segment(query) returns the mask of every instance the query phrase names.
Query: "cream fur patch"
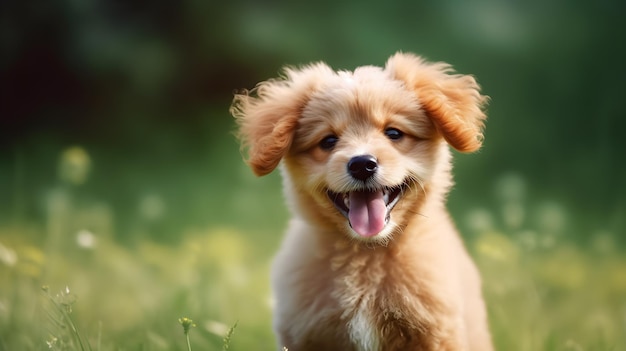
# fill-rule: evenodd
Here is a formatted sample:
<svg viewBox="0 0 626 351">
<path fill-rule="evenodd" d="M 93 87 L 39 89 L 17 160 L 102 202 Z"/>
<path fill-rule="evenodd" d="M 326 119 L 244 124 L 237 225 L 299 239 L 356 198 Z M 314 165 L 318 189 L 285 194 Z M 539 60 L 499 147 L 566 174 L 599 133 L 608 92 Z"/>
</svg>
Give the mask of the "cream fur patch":
<svg viewBox="0 0 626 351">
<path fill-rule="evenodd" d="M 349 320 L 348 326 L 350 337 L 352 341 L 357 348 L 358 351 L 380 351 L 380 337 L 371 319 L 371 317 L 364 309 L 359 309 L 350 321 Z"/>
</svg>

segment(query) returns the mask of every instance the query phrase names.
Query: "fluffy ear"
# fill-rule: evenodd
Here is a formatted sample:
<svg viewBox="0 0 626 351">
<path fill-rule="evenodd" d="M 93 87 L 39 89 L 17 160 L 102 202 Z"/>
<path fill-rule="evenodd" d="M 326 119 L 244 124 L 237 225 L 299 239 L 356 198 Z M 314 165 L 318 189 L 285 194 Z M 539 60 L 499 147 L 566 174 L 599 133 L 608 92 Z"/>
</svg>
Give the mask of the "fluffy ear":
<svg viewBox="0 0 626 351">
<path fill-rule="evenodd" d="M 274 170 L 291 145 L 294 133 L 297 126 L 299 117 L 312 94 L 323 80 L 324 75 L 333 74 L 331 69 L 322 63 L 318 63 L 300 69 L 284 68 L 284 77 L 259 83 L 256 88 L 249 93 L 236 94 L 230 109 L 231 114 L 235 117 L 239 126 L 238 135 L 243 150 L 247 150 L 248 155 L 247 162 L 257 176 L 266 175 Z"/>
<path fill-rule="evenodd" d="M 480 87 L 472 76 L 455 74 L 450 65 L 443 63 L 428 63 L 421 58 L 411 54 L 397 53 L 387 61 L 385 69 L 396 79 L 403 81 L 409 89 L 413 89 L 423 108 L 434 123 L 438 130 L 450 145 L 461 152 L 472 152 L 478 150 L 482 144 L 483 136 L 482 132 L 486 116 L 482 110 L 489 98 L 480 94 Z"/>
</svg>

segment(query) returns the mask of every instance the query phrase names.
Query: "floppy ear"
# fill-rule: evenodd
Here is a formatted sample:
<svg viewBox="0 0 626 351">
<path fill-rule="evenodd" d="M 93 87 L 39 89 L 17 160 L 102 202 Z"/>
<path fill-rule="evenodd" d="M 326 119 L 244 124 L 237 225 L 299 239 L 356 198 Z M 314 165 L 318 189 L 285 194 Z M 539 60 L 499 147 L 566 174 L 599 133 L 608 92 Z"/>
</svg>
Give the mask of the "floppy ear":
<svg viewBox="0 0 626 351">
<path fill-rule="evenodd" d="M 294 133 L 300 116 L 311 95 L 321 83 L 323 75 L 332 74 L 332 70 L 321 62 L 301 69 L 284 68 L 284 78 L 265 81 L 260 83 L 249 93 L 236 94 L 230 109 L 231 114 L 236 118 L 239 128 L 237 135 L 241 142 L 242 149 L 248 152 L 247 162 L 257 176 L 266 175 L 274 170 L 291 145 Z"/>
<path fill-rule="evenodd" d="M 385 69 L 396 79 L 403 81 L 409 89 L 414 90 L 421 105 L 438 130 L 450 145 L 461 152 L 472 152 L 478 150 L 482 144 L 485 115 L 482 109 L 489 98 L 480 94 L 480 87 L 472 76 L 455 74 L 450 65 L 443 63 L 428 63 L 421 58 L 411 54 L 397 53 L 387 61 Z"/>
</svg>

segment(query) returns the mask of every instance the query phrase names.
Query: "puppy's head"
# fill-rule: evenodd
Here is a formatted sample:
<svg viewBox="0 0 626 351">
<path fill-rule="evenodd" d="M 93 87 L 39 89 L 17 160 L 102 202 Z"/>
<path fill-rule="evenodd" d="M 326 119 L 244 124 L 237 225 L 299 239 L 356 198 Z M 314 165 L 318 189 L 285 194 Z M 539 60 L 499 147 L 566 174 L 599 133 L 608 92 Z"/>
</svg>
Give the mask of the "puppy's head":
<svg viewBox="0 0 626 351">
<path fill-rule="evenodd" d="M 367 241 L 385 242 L 395 230 L 403 227 L 416 214 L 431 192 L 447 190 L 437 188 L 437 183 L 445 189 L 449 183 L 448 164 L 449 153 L 446 143 L 463 152 L 475 151 L 481 146 L 484 115 L 482 111 L 486 98 L 480 94 L 478 85 L 471 76 L 453 74 L 450 66 L 441 63 L 431 64 L 414 55 L 398 53 L 390 58 L 384 68 L 369 66 L 360 67 L 352 72 L 334 72 L 322 62 L 299 69 L 286 69 L 284 78 L 260 83 L 253 96 L 246 94 L 236 95 L 231 110 L 240 125 L 239 136 L 248 154 L 248 163 L 258 176 L 271 172 L 283 159 L 287 192 L 300 214 L 312 221 L 320 228 L 331 230 L 336 228 L 354 238 Z"/>
</svg>

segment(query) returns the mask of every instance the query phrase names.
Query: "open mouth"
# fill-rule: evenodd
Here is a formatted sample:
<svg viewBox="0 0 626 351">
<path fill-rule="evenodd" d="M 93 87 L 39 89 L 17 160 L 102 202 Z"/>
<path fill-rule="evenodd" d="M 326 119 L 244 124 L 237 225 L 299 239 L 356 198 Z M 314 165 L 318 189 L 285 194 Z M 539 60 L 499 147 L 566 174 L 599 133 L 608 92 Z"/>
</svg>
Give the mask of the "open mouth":
<svg viewBox="0 0 626 351">
<path fill-rule="evenodd" d="M 390 213 L 401 197 L 407 185 L 403 183 L 404 184 L 392 187 L 386 187 L 374 190 L 369 189 L 357 190 L 344 193 L 338 193 L 328 190 L 327 192 L 328 196 L 338 210 L 347 218 L 352 229 L 358 234 L 364 237 L 371 237 L 381 232 L 390 220 Z"/>
</svg>

